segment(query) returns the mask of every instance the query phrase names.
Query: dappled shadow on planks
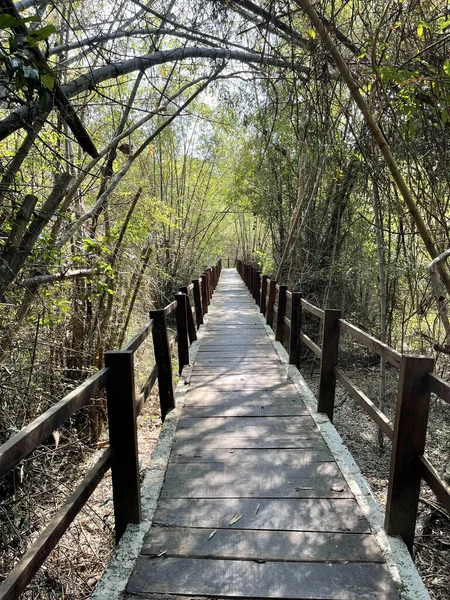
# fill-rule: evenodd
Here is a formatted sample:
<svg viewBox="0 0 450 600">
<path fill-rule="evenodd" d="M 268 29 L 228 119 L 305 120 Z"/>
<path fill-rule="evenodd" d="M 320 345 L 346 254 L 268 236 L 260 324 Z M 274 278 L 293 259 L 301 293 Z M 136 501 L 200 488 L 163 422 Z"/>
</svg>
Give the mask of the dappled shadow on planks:
<svg viewBox="0 0 450 600">
<path fill-rule="evenodd" d="M 225 269 L 210 308 L 207 327 L 190 378 L 163 487 L 151 528 L 145 539 L 141 554 L 128 586 L 130 597 L 159 599 L 180 597 L 329 599 L 356 600 L 370 598 L 397 599 L 398 595 L 369 525 L 301 398 L 288 378 L 252 300 L 236 273 Z"/>
</svg>

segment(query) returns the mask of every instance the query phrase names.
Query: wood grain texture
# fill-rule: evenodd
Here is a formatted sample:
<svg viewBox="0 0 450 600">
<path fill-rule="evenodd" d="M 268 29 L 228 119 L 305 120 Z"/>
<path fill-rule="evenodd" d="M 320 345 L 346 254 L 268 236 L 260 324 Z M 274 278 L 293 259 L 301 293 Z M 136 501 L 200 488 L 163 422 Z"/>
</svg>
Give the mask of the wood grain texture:
<svg viewBox="0 0 450 600">
<path fill-rule="evenodd" d="M 249 497 L 282 498 L 352 498 L 352 494 L 334 462 L 324 462 L 299 465 L 295 468 L 285 466 L 282 470 L 277 466 L 261 463 L 257 465 L 243 464 L 237 466 L 221 463 L 201 463 L 179 464 L 173 463 L 169 466 L 161 494 L 161 498 L 245 498 Z"/>
<path fill-rule="evenodd" d="M 217 595 L 239 598 L 272 598 L 307 599 L 358 600 L 378 599 L 391 600 L 398 599 L 398 594 L 385 566 L 377 563 L 324 564 L 320 563 L 267 562 L 263 563 L 238 560 L 214 560 L 183 558 L 152 558 L 141 555 L 128 585 L 128 592 L 139 593 L 151 590 L 158 593 Z"/>
<path fill-rule="evenodd" d="M 268 531 L 225 529 L 179 528 L 152 527 L 144 540 L 142 554 L 155 557 L 163 551 L 167 557 L 218 558 L 239 559 L 244 556 L 246 560 L 328 562 L 385 562 L 371 534 Z"/>
<path fill-rule="evenodd" d="M 335 532 L 348 532 L 365 533 L 370 531 L 368 524 L 359 507 L 354 499 L 277 499 L 255 498 L 228 498 L 224 499 L 160 499 L 153 522 L 157 524 L 168 526 L 199 527 L 213 529 L 232 527 L 236 529 Z M 242 518 L 234 524 L 229 524 L 235 514 L 243 514 Z"/>
</svg>

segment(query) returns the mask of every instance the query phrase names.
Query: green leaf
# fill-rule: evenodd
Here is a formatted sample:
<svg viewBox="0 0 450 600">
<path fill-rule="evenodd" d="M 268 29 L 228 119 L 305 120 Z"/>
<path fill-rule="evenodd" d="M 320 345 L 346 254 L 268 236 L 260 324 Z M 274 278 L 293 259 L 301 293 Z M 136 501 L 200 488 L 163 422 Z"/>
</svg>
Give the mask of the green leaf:
<svg viewBox="0 0 450 600">
<path fill-rule="evenodd" d="M 52 91 L 54 88 L 55 83 L 55 79 L 50 75 L 46 74 L 41 74 L 40 76 L 40 80 L 43 86 L 49 90 Z"/>
<path fill-rule="evenodd" d="M 424 30 L 426 29 L 430 29 L 430 25 L 427 23 L 423 21 L 419 21 L 417 27 L 417 34 L 419 38 L 422 38 L 424 35 Z"/>
<path fill-rule="evenodd" d="M 27 37 L 28 41 L 32 43 L 35 43 L 46 39 L 56 31 L 55 25 L 47 25 L 43 27 L 35 30 L 29 33 Z"/>
<path fill-rule="evenodd" d="M 15 17 L 10 14 L 2 14 L 0 17 L 0 29 L 5 29 L 20 26 L 28 22 L 39 22 L 42 20 L 37 16 L 31 16 L 29 17 L 16 19 Z"/>
<path fill-rule="evenodd" d="M 446 75 L 450 76 L 450 59 L 448 59 L 444 62 L 443 69 L 443 70 Z"/>
<path fill-rule="evenodd" d="M 4 29 L 13 27 L 21 24 L 20 20 L 15 19 L 12 15 L 8 14 L 4 14 L 0 15 L 0 29 Z"/>
</svg>

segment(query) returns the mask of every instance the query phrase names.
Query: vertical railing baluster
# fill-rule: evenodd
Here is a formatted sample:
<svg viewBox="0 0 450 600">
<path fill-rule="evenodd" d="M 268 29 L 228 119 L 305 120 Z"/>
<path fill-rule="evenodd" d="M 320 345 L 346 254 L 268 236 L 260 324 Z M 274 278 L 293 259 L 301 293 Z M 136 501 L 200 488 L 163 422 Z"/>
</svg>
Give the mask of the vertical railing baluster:
<svg viewBox="0 0 450 600">
<path fill-rule="evenodd" d="M 287 285 L 279 285 L 278 306 L 275 339 L 284 345 L 284 340 L 285 324 L 284 319 L 286 312 L 286 307 Z"/>
<path fill-rule="evenodd" d="M 206 273 L 203 273 L 201 277 L 201 284 L 202 306 L 202 310 L 204 316 L 208 311 L 208 296 L 207 281 L 207 277 Z"/>
<path fill-rule="evenodd" d="M 154 310 L 150 312 L 150 318 L 153 319 L 153 326 L 152 331 L 155 359 L 158 366 L 158 385 L 162 420 L 164 421 L 167 413 L 175 407 L 173 385 L 171 357 L 167 333 L 167 328 L 164 308 L 159 310 Z"/>
<path fill-rule="evenodd" d="M 193 316 L 192 308 L 190 302 L 188 290 L 188 286 L 183 286 L 180 288 L 180 292 L 186 295 L 187 313 L 187 319 L 189 339 L 189 343 L 192 344 L 192 342 L 197 340 L 196 329 Z"/>
<path fill-rule="evenodd" d="M 269 282 L 269 293 L 267 306 L 266 321 L 267 325 L 273 329 L 274 313 L 274 306 L 276 294 L 276 281 L 271 279 Z"/>
<path fill-rule="evenodd" d="M 261 295 L 260 312 L 264 315 L 266 314 L 267 296 L 267 287 L 268 277 L 267 275 L 263 275 L 262 280 L 261 291 Z"/>
<path fill-rule="evenodd" d="M 194 304 L 195 308 L 196 318 L 197 330 L 203 323 L 202 297 L 200 286 L 200 279 L 196 279 L 192 281 L 193 285 Z"/>
<path fill-rule="evenodd" d="M 339 346 L 339 337 L 340 331 L 338 322 L 341 317 L 341 310 L 327 309 L 326 308 L 323 321 L 322 344 L 322 353 L 320 371 L 318 398 L 318 411 L 326 414 L 332 422 L 333 416 L 335 400 L 335 396 L 336 378 L 334 368 L 337 366 Z"/>
<path fill-rule="evenodd" d="M 420 491 L 421 475 L 418 463 L 418 457 L 423 455 L 425 446 L 429 407 L 430 392 L 427 380 L 427 374 L 432 372 L 434 367 L 434 359 L 430 357 L 421 357 L 402 355 L 400 365 L 400 375 L 395 418 L 388 491 L 385 516 L 385 528 L 387 533 L 391 535 L 401 535 L 411 554 L 413 549 Z"/>
<path fill-rule="evenodd" d="M 290 318 L 291 322 L 289 346 L 289 363 L 297 366 L 298 369 L 300 363 L 300 338 L 302 315 L 301 299 L 302 295 L 300 292 L 292 292 L 291 305 L 291 313 Z"/>
<path fill-rule="evenodd" d="M 105 365 L 109 370 L 106 386 L 110 446 L 112 453 L 112 480 L 116 543 L 120 540 L 126 528 L 129 523 L 139 524 L 141 519 L 139 464 L 137 438 L 133 351 L 107 351 L 105 355 Z"/>
<path fill-rule="evenodd" d="M 187 295 L 180 293 L 176 295 L 177 306 L 176 304 L 176 317 L 178 340 L 178 350 L 179 372 L 181 374 L 184 366 L 189 364 L 189 351 L 188 328 L 187 299 Z"/>
</svg>

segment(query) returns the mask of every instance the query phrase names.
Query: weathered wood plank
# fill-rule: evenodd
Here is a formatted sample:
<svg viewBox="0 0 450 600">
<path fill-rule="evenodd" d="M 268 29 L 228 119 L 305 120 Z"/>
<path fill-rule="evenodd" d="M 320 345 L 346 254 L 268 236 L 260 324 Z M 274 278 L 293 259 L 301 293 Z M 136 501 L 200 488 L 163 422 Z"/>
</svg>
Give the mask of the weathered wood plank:
<svg viewBox="0 0 450 600">
<path fill-rule="evenodd" d="M 299 465 L 294 469 L 286 467 L 282 469 L 260 463 L 256 469 L 254 465 L 242 464 L 238 466 L 222 463 L 197 463 L 181 464 L 173 463 L 169 465 L 160 498 L 252 498 L 256 497 L 275 498 L 352 498 L 352 494 L 334 461 Z"/>
<path fill-rule="evenodd" d="M 397 600 L 399 597 L 385 565 L 374 563 L 359 563 L 339 564 L 276 562 L 259 563 L 251 561 L 216 560 L 181 558 L 150 558 L 146 556 L 140 556 L 126 591 L 137 594 L 145 592 L 194 594 L 241 598 L 280 598 L 299 599 L 367 600 L 371 599 Z"/>
<path fill-rule="evenodd" d="M 186 391 L 185 400 L 188 405 L 208 405 L 208 403 L 216 401 L 221 403 L 225 407 L 236 404 L 240 405 L 245 404 L 271 405 L 296 404 L 304 405 L 302 398 L 296 393 L 286 393 L 285 389 L 268 391 L 260 390 L 244 390 L 230 391 L 210 388 L 201 392 L 189 389 Z"/>
<path fill-rule="evenodd" d="M 243 464 L 281 466 L 292 469 L 316 462 L 329 462 L 334 460 L 332 454 L 326 449 L 314 450 L 282 449 L 258 449 L 206 448 L 199 447 L 198 449 L 184 452 L 179 449 L 173 450 L 170 458 L 170 462 L 179 463 L 194 463 L 199 462 L 214 463 L 218 462 L 223 463 L 229 463 L 234 466 Z"/>
<path fill-rule="evenodd" d="M 258 437 L 274 435 L 274 434 L 283 435 L 306 433 L 317 430 L 316 426 L 313 420 L 310 416 L 300 416 L 296 417 L 268 417 L 264 418 L 252 417 L 234 417 L 224 418 L 220 417 L 204 418 L 189 418 L 180 420 L 177 432 L 178 437 L 187 436 L 214 434 L 219 436 L 224 435 L 242 437 Z"/>
<path fill-rule="evenodd" d="M 301 403 L 282 402 L 269 404 L 264 404 L 260 400 L 259 404 L 255 402 L 243 404 L 234 403 L 230 405 L 226 405 L 214 403 L 208 406 L 185 404 L 182 414 L 182 418 L 232 417 L 248 417 L 283 416 L 300 416 L 308 414 L 307 408 Z M 238 399 L 242 402 L 242 396 Z M 189 404 L 189 399 L 185 401 Z"/>
<path fill-rule="evenodd" d="M 272 380 L 260 381 L 256 378 L 245 379 L 241 378 L 224 381 L 220 378 L 215 380 L 211 378 L 206 378 L 206 380 L 194 380 L 189 383 L 190 391 L 194 390 L 198 393 L 202 393 L 211 390 L 217 389 L 223 391 L 249 391 L 254 390 L 267 391 L 272 391 L 282 393 L 292 394 L 295 389 L 289 380 L 280 381 Z"/>
<path fill-rule="evenodd" d="M 236 437 L 212 435 L 199 437 L 195 436 L 188 436 L 176 437 L 172 447 L 174 451 L 194 451 L 200 448 L 219 448 L 266 449 L 293 449 L 312 448 L 319 449 L 327 447 L 318 431 L 312 431 L 302 434 L 298 434 L 289 436 L 277 435 L 273 435 L 268 438 L 249 437 L 237 436 Z"/>
<path fill-rule="evenodd" d="M 169 526 L 197 527 L 215 529 L 231 527 L 237 529 L 301 531 L 334 532 L 351 532 L 366 533 L 371 531 L 355 499 L 281 499 L 251 498 L 203 499 L 165 499 L 160 498 L 152 523 Z M 234 516 L 243 514 L 241 519 L 231 526 L 230 522 Z"/>
<path fill-rule="evenodd" d="M 274 386 L 284 384 L 291 381 L 286 374 L 276 373 L 268 373 L 264 376 L 261 374 L 258 376 L 252 373 L 242 372 L 235 374 L 225 373 L 219 376 L 217 373 L 201 374 L 194 371 L 190 379 L 189 386 L 206 386 L 219 384 L 222 390 L 230 386 L 236 387 L 238 389 L 247 387 L 257 389 L 263 389 Z"/>
<path fill-rule="evenodd" d="M 162 552 L 168 557 L 214 558 L 255 560 L 276 561 L 337 562 L 341 561 L 360 562 L 385 562 L 372 535 L 368 534 L 267 531 L 224 529 L 180 528 L 152 527 L 144 540 L 141 554 L 155 557 Z"/>
</svg>

